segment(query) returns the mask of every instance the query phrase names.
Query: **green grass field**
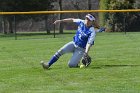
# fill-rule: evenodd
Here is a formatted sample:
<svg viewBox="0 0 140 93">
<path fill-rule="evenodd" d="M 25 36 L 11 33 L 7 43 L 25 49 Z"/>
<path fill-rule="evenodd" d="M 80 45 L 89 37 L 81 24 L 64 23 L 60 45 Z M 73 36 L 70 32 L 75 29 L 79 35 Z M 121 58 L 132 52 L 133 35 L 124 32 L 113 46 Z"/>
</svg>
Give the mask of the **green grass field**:
<svg viewBox="0 0 140 93">
<path fill-rule="evenodd" d="M 50 70 L 43 70 L 40 64 L 40 60 L 44 60 L 48 61 L 55 52 L 66 43 L 72 40 L 73 34 L 69 34 L 57 35 L 55 39 L 52 35 L 26 36 L 18 37 L 18 40 L 14 40 L 14 37 L 6 36 L 1 36 L 0 39 L 0 93 L 140 93 L 140 32 L 130 32 L 125 35 L 124 33 L 97 33 L 95 45 L 91 49 L 89 54 L 92 58 L 92 64 L 87 68 L 82 69 L 78 68 L 68 68 L 67 63 L 71 56 L 71 54 L 67 54 L 63 56 L 52 66 Z M 26 39 L 31 36 L 33 39 Z M 39 38 L 38 40 L 33 38 Z"/>
</svg>

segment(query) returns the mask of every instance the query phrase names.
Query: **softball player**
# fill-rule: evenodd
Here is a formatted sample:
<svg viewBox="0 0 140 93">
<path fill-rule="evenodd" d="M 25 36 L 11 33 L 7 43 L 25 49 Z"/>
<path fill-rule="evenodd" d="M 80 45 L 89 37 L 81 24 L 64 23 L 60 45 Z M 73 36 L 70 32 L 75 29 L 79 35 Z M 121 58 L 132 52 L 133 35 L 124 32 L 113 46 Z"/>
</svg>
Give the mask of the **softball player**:
<svg viewBox="0 0 140 93">
<path fill-rule="evenodd" d="M 73 41 L 70 42 L 66 44 L 55 53 L 48 63 L 46 63 L 43 61 L 41 61 L 41 64 L 44 69 L 47 69 L 59 59 L 59 57 L 66 53 L 73 53 L 72 57 L 71 58 L 68 63 L 68 66 L 71 67 L 77 67 L 79 62 L 80 62 L 80 61 L 84 54 L 88 54 L 89 51 L 91 46 L 95 44 L 94 43 L 96 33 L 92 24 L 94 24 L 91 22 L 95 21 L 95 17 L 90 14 L 88 14 L 85 16 L 85 20 L 79 19 L 69 18 L 61 20 L 57 20 L 53 23 L 56 24 L 62 22 L 75 22 L 78 26 L 77 32 L 76 33 L 74 37 L 73 36 Z"/>
</svg>

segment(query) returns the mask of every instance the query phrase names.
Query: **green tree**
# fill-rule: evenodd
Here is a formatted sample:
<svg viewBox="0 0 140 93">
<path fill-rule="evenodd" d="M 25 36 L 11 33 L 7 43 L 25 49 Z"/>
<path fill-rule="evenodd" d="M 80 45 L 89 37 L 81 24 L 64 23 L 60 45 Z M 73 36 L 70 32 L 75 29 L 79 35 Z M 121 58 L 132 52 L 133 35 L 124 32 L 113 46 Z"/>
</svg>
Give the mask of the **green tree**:
<svg viewBox="0 0 140 93">
<path fill-rule="evenodd" d="M 139 28 L 140 22 L 140 17 L 139 13 L 133 13 L 127 12 L 129 13 L 107 13 L 102 16 L 103 23 L 105 23 L 102 25 L 106 25 L 108 29 L 111 29 L 108 31 L 116 31 L 114 32 L 120 31 L 124 31 L 124 29 L 128 31 L 138 31 L 140 27 Z M 136 4 L 136 2 L 135 4 L 136 0 L 108 0 L 108 2 L 107 3 L 109 4 L 104 3 L 103 2 L 103 1 L 106 2 L 103 0 L 102 3 L 103 4 L 104 4 L 104 7 L 109 10 L 109 9 L 112 10 L 130 9 L 133 9 L 139 7 L 134 5 Z"/>
<path fill-rule="evenodd" d="M 99 18 L 100 22 L 99 22 L 101 26 L 103 26 L 107 23 L 105 21 L 108 17 L 108 13 L 99 13 Z M 99 6 L 100 10 L 107 10 L 108 8 L 108 4 L 110 0 L 100 0 L 99 2 Z"/>
<path fill-rule="evenodd" d="M 64 24 L 62 23 L 60 23 L 59 29 L 59 33 L 62 34 L 63 32 Z M 62 0 L 59 0 L 58 2 L 59 4 L 59 8 L 61 12 L 63 10 L 62 5 Z M 60 14 L 59 18 L 60 16 L 60 21 L 62 19 L 63 15 L 64 14 Z"/>
</svg>

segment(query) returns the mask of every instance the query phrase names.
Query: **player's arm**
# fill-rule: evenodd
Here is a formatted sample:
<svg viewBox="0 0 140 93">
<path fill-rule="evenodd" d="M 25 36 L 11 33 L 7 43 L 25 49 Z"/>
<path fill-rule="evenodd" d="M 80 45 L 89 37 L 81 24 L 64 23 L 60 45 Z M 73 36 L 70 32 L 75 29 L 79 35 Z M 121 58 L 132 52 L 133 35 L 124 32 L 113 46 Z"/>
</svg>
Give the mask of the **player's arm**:
<svg viewBox="0 0 140 93">
<path fill-rule="evenodd" d="M 91 44 L 87 43 L 85 51 L 85 52 L 87 55 L 90 49 L 91 45 Z"/>
<path fill-rule="evenodd" d="M 88 41 L 86 45 L 85 53 L 88 54 L 89 51 L 92 45 L 94 45 L 94 41 L 95 39 L 96 33 L 94 29 L 95 28 L 91 28 L 92 32 L 90 36 L 89 37 Z"/>
<path fill-rule="evenodd" d="M 98 23 L 96 22 L 98 21 L 94 21 L 93 24 L 95 28 L 98 28 L 94 31 L 99 32 L 103 32 L 107 29 L 104 27 L 100 27 Z"/>
<path fill-rule="evenodd" d="M 75 18 L 66 18 L 68 19 L 57 20 L 53 23 L 55 24 L 63 22 L 73 22 L 73 19 Z"/>
</svg>

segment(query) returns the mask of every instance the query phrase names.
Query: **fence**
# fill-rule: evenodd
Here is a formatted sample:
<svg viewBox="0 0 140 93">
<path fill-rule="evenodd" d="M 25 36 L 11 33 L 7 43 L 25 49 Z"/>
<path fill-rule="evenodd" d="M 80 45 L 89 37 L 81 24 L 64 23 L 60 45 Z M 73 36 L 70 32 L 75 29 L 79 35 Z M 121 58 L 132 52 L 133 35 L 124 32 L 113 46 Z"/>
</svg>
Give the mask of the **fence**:
<svg viewBox="0 0 140 93">
<path fill-rule="evenodd" d="M 60 11 L 39 11 L 21 12 L 0 12 L 0 22 L 1 20 L 0 26 L 1 30 L 0 28 L 1 33 L 6 33 L 4 34 L 10 33 L 14 33 L 15 37 L 16 40 L 17 38 L 17 36 L 22 33 L 27 33 L 27 34 L 31 32 L 40 32 L 36 34 L 49 34 L 53 33 L 53 34 L 55 38 L 55 33 L 59 33 L 59 31 L 58 30 L 60 25 L 58 25 L 54 26 L 53 23 L 56 19 L 64 18 L 68 18 L 72 17 L 76 18 L 80 18 L 84 19 L 85 14 L 90 13 L 95 15 L 99 21 L 97 22 L 101 23 L 101 27 L 102 26 L 108 27 L 108 31 L 111 29 L 109 27 L 112 26 L 113 30 L 116 31 L 122 31 L 122 28 L 125 33 L 126 33 L 128 26 L 128 25 L 132 24 L 133 27 L 131 28 L 137 28 L 139 29 L 140 21 L 140 9 L 131 9 L 127 10 L 78 10 Z M 76 28 L 76 27 L 73 23 L 69 23 L 64 26 L 64 29 L 68 30 L 72 30 Z M 115 19 L 116 17 L 120 17 L 121 20 Z M 133 25 L 130 21 L 135 22 L 135 24 L 134 26 L 134 23 Z M 103 21 L 101 17 L 107 17 L 106 18 L 106 19 L 104 18 Z M 130 24 L 127 24 L 129 20 Z M 131 18 L 131 20 L 129 19 L 127 18 Z M 101 22 L 105 21 L 104 22 L 104 23 Z M 135 27 L 135 26 L 136 24 L 137 26 Z M 132 13 L 133 15 L 130 14 Z M 139 18 L 137 18 L 138 16 Z M 58 31 L 55 31 L 56 30 Z"/>
</svg>

